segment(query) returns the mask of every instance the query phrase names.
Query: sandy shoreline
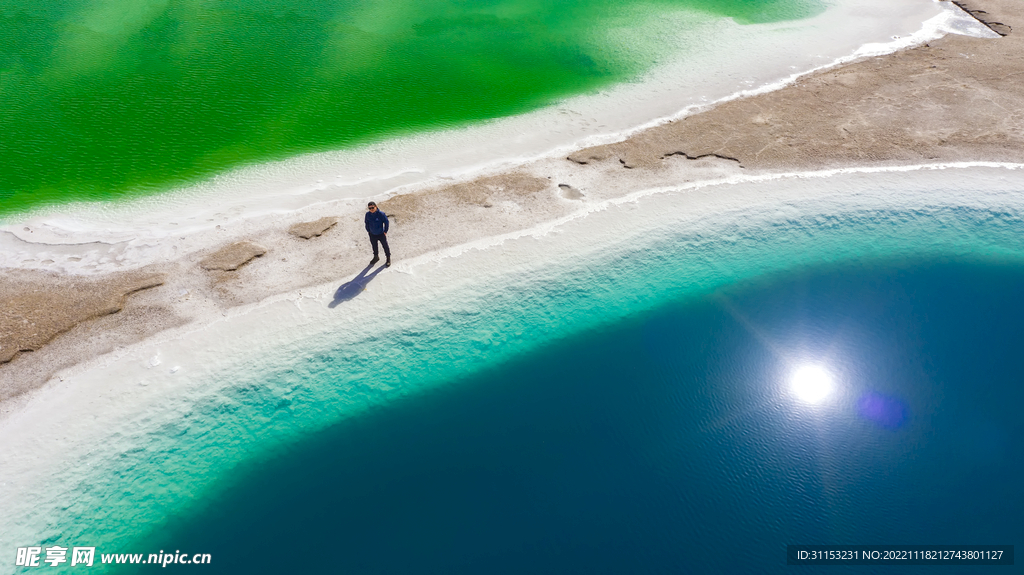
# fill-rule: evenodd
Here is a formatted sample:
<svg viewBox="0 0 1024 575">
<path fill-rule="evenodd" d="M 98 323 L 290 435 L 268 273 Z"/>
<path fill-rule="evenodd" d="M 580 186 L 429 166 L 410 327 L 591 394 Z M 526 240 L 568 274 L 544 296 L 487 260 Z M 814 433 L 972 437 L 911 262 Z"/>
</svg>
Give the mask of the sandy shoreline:
<svg viewBox="0 0 1024 575">
<path fill-rule="evenodd" d="M 950 35 L 924 45 L 818 72 L 777 91 L 723 103 L 710 110 L 640 132 L 622 142 L 579 150 L 564 158 L 539 159 L 510 170 L 430 188 L 409 190 L 379 203 L 396 227 L 391 239 L 397 263 L 388 273 L 414 273 L 413 259 L 445 257 L 478 241 L 524 230 L 580 212 L 586 205 L 648 189 L 735 176 L 848 167 L 887 167 L 972 161 L 1024 163 L 1024 75 L 1018 4 L 1013 0 L 972 0 L 965 5 L 1006 36 L 989 39 Z M 19 269 L 6 269 L 0 282 L 0 297 L 6 304 L 0 315 L 0 411 L 5 415 L 49 381 L 109 352 L 123 349 L 171 328 L 206 322 L 275 296 L 350 281 L 370 259 L 361 223 L 362 199 L 345 199 L 288 213 L 247 220 L 229 228 L 168 240 L 153 247 L 153 264 L 129 272 L 83 277 Z M 325 218 L 337 218 L 337 224 L 320 230 L 322 235 L 289 233 L 293 225 Z M 233 245 L 242 254 L 223 253 L 225 265 L 203 265 L 220 251 Z M 453 216 L 474 221 L 473 229 L 452 225 Z M 112 243 L 102 257 L 117 260 L 119 247 Z M 258 250 L 236 245 L 241 241 L 257 245 Z"/>
</svg>

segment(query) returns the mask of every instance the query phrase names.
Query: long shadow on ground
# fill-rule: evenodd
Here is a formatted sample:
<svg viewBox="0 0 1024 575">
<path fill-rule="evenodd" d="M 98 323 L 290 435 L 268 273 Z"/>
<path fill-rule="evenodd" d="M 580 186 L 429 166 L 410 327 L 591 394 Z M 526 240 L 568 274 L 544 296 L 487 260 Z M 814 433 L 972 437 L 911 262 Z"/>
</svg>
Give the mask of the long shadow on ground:
<svg viewBox="0 0 1024 575">
<path fill-rule="evenodd" d="M 372 263 L 362 270 L 356 277 L 340 286 L 334 295 L 334 300 L 330 303 L 328 307 L 333 309 L 340 304 L 354 298 L 364 291 L 369 282 L 378 274 L 386 268 L 383 264 L 371 273 L 367 274 L 372 267 Z"/>
</svg>

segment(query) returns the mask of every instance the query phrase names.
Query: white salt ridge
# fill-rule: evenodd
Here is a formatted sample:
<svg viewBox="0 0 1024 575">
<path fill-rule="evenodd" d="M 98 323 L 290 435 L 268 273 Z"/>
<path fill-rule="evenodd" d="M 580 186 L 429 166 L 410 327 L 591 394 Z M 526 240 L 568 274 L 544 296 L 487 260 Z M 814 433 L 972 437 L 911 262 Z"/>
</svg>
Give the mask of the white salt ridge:
<svg viewBox="0 0 1024 575">
<path fill-rule="evenodd" d="M 666 47 L 668 61 L 639 82 L 620 85 L 595 95 L 580 96 L 536 112 L 461 129 L 397 139 L 349 151 L 308 155 L 284 162 L 266 164 L 234 171 L 194 187 L 153 197 L 107 205 L 80 205 L 39 212 L 22 222 L 0 226 L 0 266 L 50 269 L 67 273 L 105 273 L 176 256 L 166 244 L 169 238 L 182 238 L 248 219 L 322 206 L 326 209 L 355 208 L 367 199 L 381 199 L 412 188 L 512 166 L 537 158 L 561 156 L 580 147 L 618 140 L 633 132 L 699 111 L 715 103 L 778 89 L 813 71 L 926 42 L 951 32 L 982 36 L 995 34 L 948 2 L 909 0 L 842 1 L 817 17 L 793 22 L 745 26 L 726 20 L 698 22 L 687 12 L 664 17 L 675 28 L 698 32 Z M 715 38 L 716 46 L 694 46 L 695 38 Z M 206 238 L 180 244 L 184 250 L 206 242 Z"/>
<path fill-rule="evenodd" d="M 472 250 L 485 250 L 499 246 L 508 241 L 526 237 L 541 238 L 554 232 L 567 223 L 613 207 L 637 202 L 643 198 L 656 194 L 693 192 L 709 188 L 730 185 L 767 183 L 797 179 L 826 179 L 841 175 L 864 174 L 907 173 L 925 171 L 976 168 L 993 168 L 1009 170 L 1024 170 L 1024 164 L 1000 162 L 984 162 L 975 161 L 882 167 L 851 167 L 805 172 L 783 172 L 752 175 L 736 175 L 718 179 L 705 180 L 664 187 L 650 188 L 607 200 L 585 203 L 583 208 L 567 216 L 551 220 L 531 228 L 483 238 L 434 252 L 399 263 L 394 269 L 410 271 L 427 262 L 439 262 L 445 259 L 458 257 Z"/>
</svg>

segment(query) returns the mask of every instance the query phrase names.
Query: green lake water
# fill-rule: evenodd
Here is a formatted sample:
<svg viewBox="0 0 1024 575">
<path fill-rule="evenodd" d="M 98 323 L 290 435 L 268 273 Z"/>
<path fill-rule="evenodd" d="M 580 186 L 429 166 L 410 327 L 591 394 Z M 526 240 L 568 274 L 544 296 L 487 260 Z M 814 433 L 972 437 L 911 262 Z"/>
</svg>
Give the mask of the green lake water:
<svg viewBox="0 0 1024 575">
<path fill-rule="evenodd" d="M 805 17 L 821 11 L 819 0 L 658 0 L 636 1 L 580 0 L 361 0 L 228 0 L 216 2 L 196 0 L 12 0 L 0 9 L 0 217 L 43 205 L 80 200 L 112 200 L 181 186 L 232 168 L 312 152 L 339 149 L 412 132 L 447 128 L 532 110 L 566 97 L 635 77 L 657 59 L 659 15 L 687 9 L 708 18 L 731 17 L 743 25 Z"/>
</svg>

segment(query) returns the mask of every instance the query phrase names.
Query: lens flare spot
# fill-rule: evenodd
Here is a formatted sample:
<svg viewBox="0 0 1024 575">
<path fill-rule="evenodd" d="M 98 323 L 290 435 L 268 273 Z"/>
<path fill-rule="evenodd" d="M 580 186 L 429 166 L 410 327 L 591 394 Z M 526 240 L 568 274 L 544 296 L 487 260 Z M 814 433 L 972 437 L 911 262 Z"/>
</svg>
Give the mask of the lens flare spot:
<svg viewBox="0 0 1024 575">
<path fill-rule="evenodd" d="M 874 392 L 869 392 L 860 398 L 857 405 L 858 411 L 861 416 L 870 420 L 882 427 L 889 429 L 896 429 L 902 426 L 907 416 L 907 406 L 901 400 Z"/>
<path fill-rule="evenodd" d="M 790 385 L 792 393 L 799 399 L 807 403 L 818 403 L 832 394 L 834 385 L 831 376 L 823 367 L 813 365 L 799 367 L 791 377 Z"/>
</svg>

